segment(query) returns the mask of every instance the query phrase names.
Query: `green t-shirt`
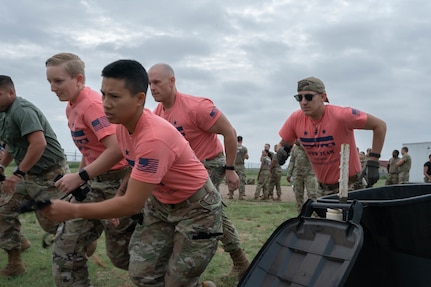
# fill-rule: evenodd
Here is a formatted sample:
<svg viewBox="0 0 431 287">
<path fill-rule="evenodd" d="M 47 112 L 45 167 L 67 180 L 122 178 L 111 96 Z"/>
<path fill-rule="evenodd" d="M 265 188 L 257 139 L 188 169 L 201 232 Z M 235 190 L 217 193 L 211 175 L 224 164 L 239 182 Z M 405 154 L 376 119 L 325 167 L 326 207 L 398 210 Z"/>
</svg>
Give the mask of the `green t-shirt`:
<svg viewBox="0 0 431 287">
<path fill-rule="evenodd" d="M 410 155 L 409 154 L 405 154 L 402 156 L 402 160 L 405 162 L 399 167 L 399 172 L 409 172 L 411 168 L 411 164 L 412 164 Z"/>
<path fill-rule="evenodd" d="M 242 145 L 238 145 L 237 148 L 236 158 L 235 161 L 235 165 L 244 165 L 245 157 L 245 156 L 248 152 L 247 148 L 246 147 Z"/>
<path fill-rule="evenodd" d="M 30 169 L 29 173 L 34 174 L 41 174 L 47 169 L 65 159 L 65 154 L 54 132 L 43 113 L 32 103 L 20 97 L 16 97 L 14 102 L 7 112 L 0 113 L 0 139 L 7 144 L 9 152 L 14 159 L 17 165 L 21 163 L 27 151 L 29 144 L 25 135 L 38 131 L 43 131 L 47 145 L 42 156 L 38 162 Z"/>
</svg>

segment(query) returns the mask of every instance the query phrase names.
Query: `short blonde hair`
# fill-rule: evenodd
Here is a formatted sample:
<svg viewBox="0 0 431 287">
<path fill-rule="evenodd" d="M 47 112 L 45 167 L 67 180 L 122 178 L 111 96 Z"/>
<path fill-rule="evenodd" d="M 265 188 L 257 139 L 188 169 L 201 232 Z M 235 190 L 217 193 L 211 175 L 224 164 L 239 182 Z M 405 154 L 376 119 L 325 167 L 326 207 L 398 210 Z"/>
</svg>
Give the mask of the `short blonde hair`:
<svg viewBox="0 0 431 287">
<path fill-rule="evenodd" d="M 85 84 L 85 64 L 77 55 L 70 53 L 59 53 L 49 58 L 45 63 L 46 67 L 51 66 L 56 66 L 64 64 L 65 69 L 68 74 L 73 78 L 80 74 L 83 76 L 83 81 Z"/>
</svg>

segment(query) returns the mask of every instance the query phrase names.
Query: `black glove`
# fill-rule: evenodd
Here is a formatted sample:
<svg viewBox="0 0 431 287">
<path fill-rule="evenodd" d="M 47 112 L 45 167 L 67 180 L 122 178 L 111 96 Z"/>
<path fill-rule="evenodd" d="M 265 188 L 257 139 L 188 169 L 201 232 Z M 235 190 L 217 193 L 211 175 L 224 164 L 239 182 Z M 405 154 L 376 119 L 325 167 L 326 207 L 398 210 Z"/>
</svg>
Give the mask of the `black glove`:
<svg viewBox="0 0 431 287">
<path fill-rule="evenodd" d="M 284 145 L 283 147 L 278 150 L 276 155 L 278 163 L 281 165 L 283 165 L 286 161 L 290 155 L 290 149 L 291 149 L 289 145 Z"/>
<path fill-rule="evenodd" d="M 370 160 L 368 160 L 366 164 L 366 175 L 367 183 L 368 183 L 367 187 L 371 187 L 378 181 L 380 176 L 379 171 L 379 169 L 380 165 L 378 161 Z"/>
</svg>

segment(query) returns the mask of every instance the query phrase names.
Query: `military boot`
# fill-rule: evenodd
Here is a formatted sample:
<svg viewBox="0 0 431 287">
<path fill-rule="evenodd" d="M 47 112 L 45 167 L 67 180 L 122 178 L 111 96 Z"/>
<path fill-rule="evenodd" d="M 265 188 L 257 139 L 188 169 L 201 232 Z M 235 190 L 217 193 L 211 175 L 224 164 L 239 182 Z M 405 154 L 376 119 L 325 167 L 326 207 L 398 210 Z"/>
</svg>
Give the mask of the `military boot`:
<svg viewBox="0 0 431 287">
<path fill-rule="evenodd" d="M 86 249 L 87 249 L 86 252 L 87 257 L 91 257 L 95 252 L 97 247 L 97 240 L 92 241 L 89 245 L 88 245 Z"/>
<path fill-rule="evenodd" d="M 235 277 L 235 275 L 239 281 L 245 273 L 248 268 L 250 264 L 242 248 L 240 248 L 230 252 L 230 253 L 233 263 L 234 264 L 231 271 L 227 276 L 231 277 Z"/>
<path fill-rule="evenodd" d="M 227 198 L 232 199 L 233 199 L 233 194 L 234 192 L 233 191 L 229 191 L 229 197 Z"/>
<path fill-rule="evenodd" d="M 17 276 L 22 274 L 26 271 L 22 263 L 21 258 L 21 249 L 17 248 L 19 249 L 7 250 L 6 251 L 8 254 L 8 263 L 6 267 L 2 270 L 0 272 L 0 276 L 10 277 Z"/>
<path fill-rule="evenodd" d="M 26 237 L 22 236 L 21 239 L 21 251 L 23 251 L 31 247 L 31 243 Z"/>
</svg>

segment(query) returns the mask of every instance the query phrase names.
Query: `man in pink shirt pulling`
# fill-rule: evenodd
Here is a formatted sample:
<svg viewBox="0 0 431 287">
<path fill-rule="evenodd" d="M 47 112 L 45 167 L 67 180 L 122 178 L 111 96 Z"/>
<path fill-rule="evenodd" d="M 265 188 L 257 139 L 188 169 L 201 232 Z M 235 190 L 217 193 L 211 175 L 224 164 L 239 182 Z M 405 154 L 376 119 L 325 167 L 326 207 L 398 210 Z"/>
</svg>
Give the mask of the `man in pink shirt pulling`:
<svg viewBox="0 0 431 287">
<path fill-rule="evenodd" d="M 80 172 L 67 174 L 59 181 L 63 184 L 70 181 L 80 184 L 89 179 L 85 172 L 85 167 L 100 159 L 109 156 L 111 150 L 119 149 L 116 137 L 116 126 L 109 122 L 103 109 L 101 94 L 93 90 L 85 85 L 85 64 L 78 56 L 71 53 L 59 53 L 49 58 L 46 62 L 46 75 L 51 88 L 60 101 L 67 101 L 66 114 L 73 141 L 82 154 L 82 160 L 80 164 Z M 129 263 L 128 244 L 136 223 L 130 216 L 119 219 L 118 227 L 106 220 L 74 220 L 63 223 L 57 233 L 52 247 L 53 273 L 56 286 L 91 286 L 87 265 L 87 259 L 89 250 L 105 230 L 107 254 L 115 267 L 127 270 Z M 125 159 L 119 159 L 104 173 L 87 182 L 91 190 L 87 195 L 83 194 L 84 202 L 97 202 L 114 197 L 122 182 L 123 178 L 131 172 Z M 69 200 L 77 200 L 75 197 Z"/>
<path fill-rule="evenodd" d="M 152 66 L 149 70 L 149 80 L 152 96 L 159 103 L 153 112 L 168 121 L 183 135 L 207 170 L 212 181 L 218 191 L 224 176 L 230 192 L 237 189 L 239 184 L 239 178 L 235 170 L 235 160 L 237 149 L 237 133 L 225 115 L 214 104 L 210 99 L 188 95 L 178 92 L 176 88 L 176 77 L 172 67 L 163 63 Z M 221 240 L 224 250 L 230 254 L 233 262 L 232 270 L 228 275 L 240 279 L 249 266 L 249 262 L 240 244 L 238 232 L 230 219 L 222 212 L 223 224 L 223 236 Z M 218 137 L 219 133 L 224 136 L 224 148 Z"/>
<path fill-rule="evenodd" d="M 301 142 L 309 158 L 319 183 L 323 195 L 338 193 L 339 187 L 338 181 L 340 177 L 340 153 L 342 144 L 350 144 L 349 185 L 357 189 L 364 186 L 360 181 L 361 166 L 354 137 L 354 129 L 373 130 L 372 150 L 367 165 L 366 175 L 369 187 L 379 180 L 379 160 L 386 133 L 386 125 L 384 121 L 376 117 L 353 108 L 326 104 L 324 102 L 329 102 L 324 84 L 319 78 L 309 77 L 298 82 L 298 94 L 294 96 L 299 103 L 301 109 L 291 114 L 279 131 L 282 147 L 277 154 L 280 164 L 284 164 L 289 155 L 290 148 L 297 138 Z"/>
<path fill-rule="evenodd" d="M 144 107 L 148 85 L 148 76 L 143 66 L 134 60 L 120 60 L 107 65 L 102 72 L 102 96 L 104 111 L 110 123 L 117 124 L 117 136 L 119 147 L 111 151 L 109 156 L 94 162 L 84 169 L 90 179 L 95 177 L 123 158 L 125 158 L 132 169 L 125 192 L 119 190 L 116 197 L 98 203 L 74 203 L 55 201 L 43 211 L 47 216 L 58 221 L 65 221 L 74 218 L 113 218 L 143 213 L 143 225 L 138 224 L 131 238 L 129 249 L 130 254 L 129 275 L 134 284 L 138 286 L 215 286 L 211 281 L 200 282 L 199 278 L 216 252 L 218 238 L 222 233 L 221 210 L 221 198 L 211 181 L 206 170 L 182 135 L 169 123 Z M 58 181 L 56 186 L 64 192 L 68 192 L 77 186 Z"/>
</svg>

